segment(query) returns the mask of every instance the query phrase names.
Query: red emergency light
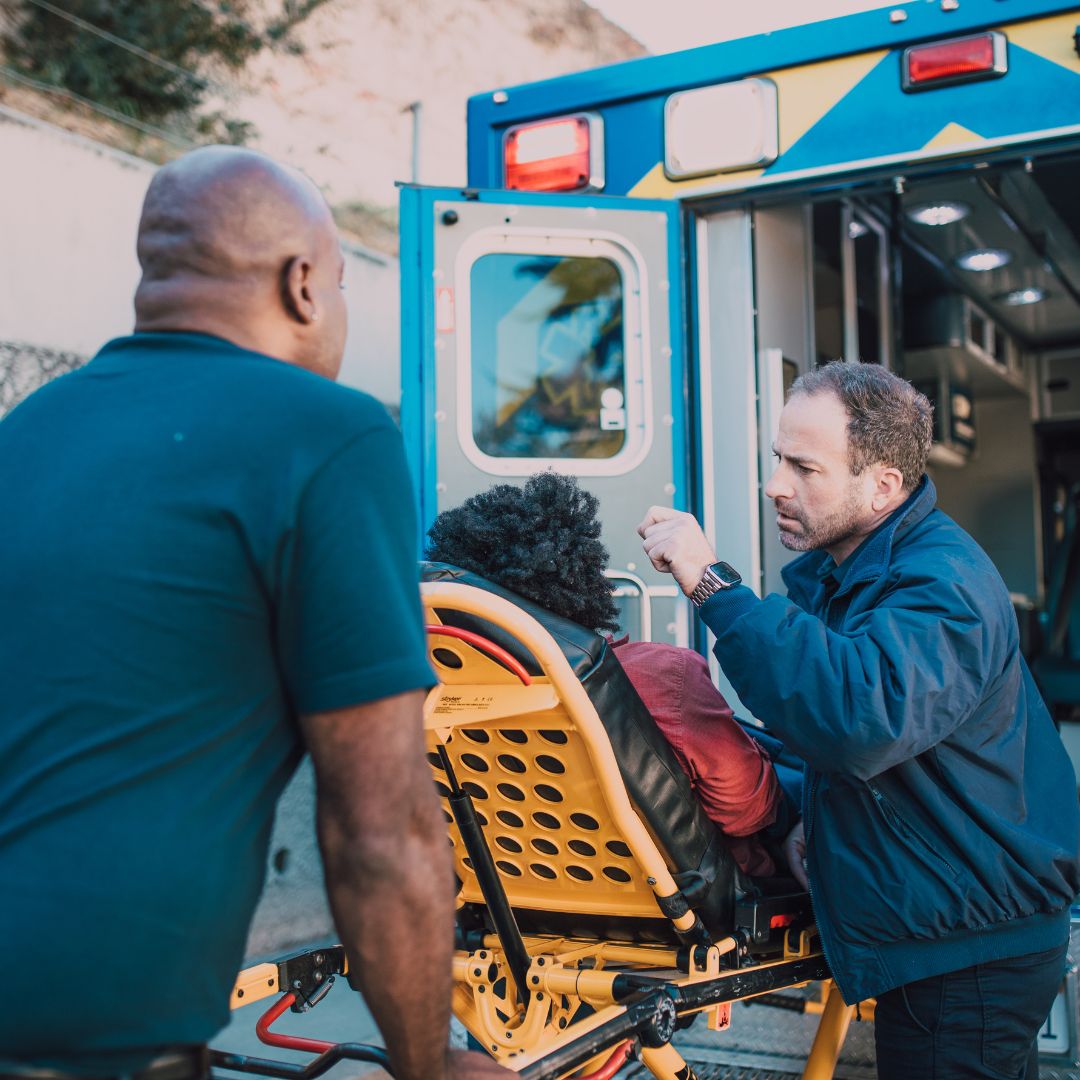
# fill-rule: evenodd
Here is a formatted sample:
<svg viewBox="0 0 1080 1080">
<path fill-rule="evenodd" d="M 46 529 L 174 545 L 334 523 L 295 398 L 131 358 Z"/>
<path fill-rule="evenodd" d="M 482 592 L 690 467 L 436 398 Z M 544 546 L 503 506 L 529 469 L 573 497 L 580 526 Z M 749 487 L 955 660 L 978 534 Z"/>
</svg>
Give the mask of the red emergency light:
<svg viewBox="0 0 1080 1080">
<path fill-rule="evenodd" d="M 515 127 L 508 130 L 504 138 L 504 182 L 507 189 L 544 192 L 567 191 L 588 188 L 597 190 L 603 187 L 602 162 L 602 120 L 596 115 L 578 114 Z"/>
<path fill-rule="evenodd" d="M 911 47 L 904 51 L 902 59 L 902 84 L 905 91 L 914 91 L 1002 76 L 1008 71 L 1007 42 L 1004 34 L 996 31 Z"/>
</svg>

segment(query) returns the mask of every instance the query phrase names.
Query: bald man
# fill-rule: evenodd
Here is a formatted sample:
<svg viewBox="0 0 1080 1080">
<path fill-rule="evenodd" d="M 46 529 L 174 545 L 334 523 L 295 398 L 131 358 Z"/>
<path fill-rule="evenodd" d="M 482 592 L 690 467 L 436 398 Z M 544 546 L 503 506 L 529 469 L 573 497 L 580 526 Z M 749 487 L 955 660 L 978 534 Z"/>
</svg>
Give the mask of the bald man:
<svg viewBox="0 0 1080 1080">
<path fill-rule="evenodd" d="M 109 342 L 86 367 L 39 390 L 0 424 L 0 502 L 4 517 L 0 583 L 0 936 L 6 971 L 21 986 L 0 1011 L 0 1075 L 195 1077 L 206 1074 L 205 1044 L 227 1021 L 229 996 L 262 882 L 275 802 L 305 747 L 314 759 L 318 788 L 318 826 L 330 900 L 355 987 L 363 991 L 385 1038 L 398 1080 L 507 1076 L 485 1056 L 447 1051 L 454 891 L 446 837 L 422 750 L 421 701 L 430 684 L 415 568 L 416 521 L 400 436 L 383 408 L 370 397 L 335 385 L 346 334 L 341 252 L 328 206 L 308 179 L 248 150 L 200 149 L 159 170 L 146 196 L 137 245 L 143 274 L 135 299 L 135 334 Z"/>
</svg>

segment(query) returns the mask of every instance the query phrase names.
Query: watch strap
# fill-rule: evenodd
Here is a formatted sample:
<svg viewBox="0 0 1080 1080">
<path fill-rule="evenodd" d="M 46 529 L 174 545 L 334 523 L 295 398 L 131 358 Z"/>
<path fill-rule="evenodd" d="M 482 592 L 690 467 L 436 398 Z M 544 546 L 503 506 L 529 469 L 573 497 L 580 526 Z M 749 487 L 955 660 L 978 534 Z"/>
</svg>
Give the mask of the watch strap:
<svg viewBox="0 0 1080 1080">
<path fill-rule="evenodd" d="M 721 579 L 710 566 L 706 568 L 699 582 L 689 595 L 689 599 L 696 607 L 700 607 L 709 597 L 722 590 L 725 586 Z"/>
<path fill-rule="evenodd" d="M 697 585 L 688 596 L 695 607 L 699 607 L 710 597 L 720 591 L 731 588 L 741 583 L 741 577 L 728 563 L 718 562 L 709 565 L 704 571 Z M 717 568 L 728 577 L 722 576 L 718 573 Z"/>
</svg>

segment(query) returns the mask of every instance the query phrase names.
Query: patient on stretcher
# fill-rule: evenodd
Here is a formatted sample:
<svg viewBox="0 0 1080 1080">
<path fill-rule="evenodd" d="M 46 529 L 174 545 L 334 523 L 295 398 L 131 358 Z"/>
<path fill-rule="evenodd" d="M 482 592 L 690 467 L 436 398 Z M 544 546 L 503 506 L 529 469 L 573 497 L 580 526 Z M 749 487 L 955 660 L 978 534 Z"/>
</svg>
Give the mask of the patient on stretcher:
<svg viewBox="0 0 1080 1080">
<path fill-rule="evenodd" d="M 740 870 L 755 878 L 789 873 L 781 855 L 783 842 L 797 822 L 796 808 L 781 787 L 767 752 L 741 727 L 713 683 L 704 657 L 691 650 L 654 642 L 631 642 L 626 638 L 610 642 L 616 658 L 674 752 L 707 816 L 718 826 Z M 573 478 L 544 473 L 531 477 L 522 488 L 502 483 L 441 514 L 430 528 L 427 558 L 472 572 L 560 616 L 600 632 L 617 630 L 617 612 L 609 579 L 603 575 L 609 554 L 601 542 L 596 497 L 580 489 Z"/>
</svg>

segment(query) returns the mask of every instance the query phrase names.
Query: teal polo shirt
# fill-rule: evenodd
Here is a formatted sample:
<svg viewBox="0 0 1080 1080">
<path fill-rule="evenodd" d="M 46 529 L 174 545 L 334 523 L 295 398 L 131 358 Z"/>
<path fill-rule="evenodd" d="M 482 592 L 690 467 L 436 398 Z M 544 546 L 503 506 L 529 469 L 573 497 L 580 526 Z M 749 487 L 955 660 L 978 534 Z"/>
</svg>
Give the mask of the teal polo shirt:
<svg viewBox="0 0 1080 1080">
<path fill-rule="evenodd" d="M 139 1066 L 163 1044 L 206 1042 L 227 1022 L 229 990 L 242 961 L 246 931 L 262 885 L 275 802 L 301 755 L 298 715 L 350 706 L 431 685 L 417 584 L 414 502 L 398 430 L 376 400 L 288 364 L 200 334 L 140 334 L 110 342 L 87 366 L 40 389 L 0 423 L 0 943 L 12 991 L 0 1011 L 0 1060 L 102 1074 Z"/>
</svg>

